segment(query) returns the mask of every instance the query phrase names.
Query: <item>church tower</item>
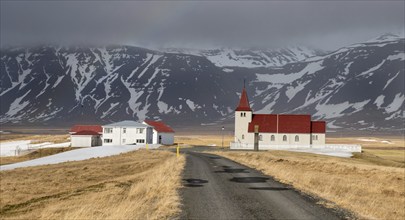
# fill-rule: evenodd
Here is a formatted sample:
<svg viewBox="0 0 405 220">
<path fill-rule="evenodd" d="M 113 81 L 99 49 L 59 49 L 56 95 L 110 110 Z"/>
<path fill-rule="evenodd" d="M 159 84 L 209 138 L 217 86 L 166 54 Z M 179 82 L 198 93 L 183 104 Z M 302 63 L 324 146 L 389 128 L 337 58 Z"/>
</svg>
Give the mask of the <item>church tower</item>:
<svg viewBox="0 0 405 220">
<path fill-rule="evenodd" d="M 248 98 L 245 87 L 243 87 L 243 88 L 240 99 L 239 104 L 235 110 L 235 142 L 238 143 L 249 143 L 250 136 L 251 136 L 248 132 L 248 126 L 252 119 L 252 110 L 251 110 Z"/>
</svg>

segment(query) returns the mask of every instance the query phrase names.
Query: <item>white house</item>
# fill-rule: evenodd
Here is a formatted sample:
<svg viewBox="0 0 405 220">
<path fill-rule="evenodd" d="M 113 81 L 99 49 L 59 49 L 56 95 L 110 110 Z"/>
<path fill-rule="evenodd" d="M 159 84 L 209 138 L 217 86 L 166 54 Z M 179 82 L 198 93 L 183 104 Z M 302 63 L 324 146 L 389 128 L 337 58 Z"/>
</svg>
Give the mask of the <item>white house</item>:
<svg viewBox="0 0 405 220">
<path fill-rule="evenodd" d="M 239 104 L 235 111 L 235 138 L 233 143 L 231 143 L 231 148 L 253 149 L 255 141 L 255 133 L 258 133 L 258 139 L 259 149 L 281 148 L 294 146 L 295 147 L 309 147 L 317 145 L 325 145 L 325 131 L 326 126 L 324 121 L 311 121 L 311 115 L 277 114 L 254 114 L 250 106 L 245 88 L 243 88 Z"/>
<path fill-rule="evenodd" d="M 103 146 L 110 145 L 118 145 L 147 144 L 152 144 L 152 139 L 153 129 L 152 127 L 135 121 L 131 121 L 127 120 L 128 121 L 123 121 L 102 126 L 103 130 Z"/>
<path fill-rule="evenodd" d="M 71 146 L 74 147 L 86 147 L 101 146 L 102 144 L 101 138 L 102 132 L 102 127 L 99 125 L 74 125 L 69 132 L 70 134 Z"/>
<path fill-rule="evenodd" d="M 173 129 L 164 123 L 160 121 L 156 121 L 146 120 L 142 123 L 153 127 L 153 134 L 152 143 L 154 144 L 173 145 L 174 141 L 174 133 L 175 133 Z"/>
</svg>

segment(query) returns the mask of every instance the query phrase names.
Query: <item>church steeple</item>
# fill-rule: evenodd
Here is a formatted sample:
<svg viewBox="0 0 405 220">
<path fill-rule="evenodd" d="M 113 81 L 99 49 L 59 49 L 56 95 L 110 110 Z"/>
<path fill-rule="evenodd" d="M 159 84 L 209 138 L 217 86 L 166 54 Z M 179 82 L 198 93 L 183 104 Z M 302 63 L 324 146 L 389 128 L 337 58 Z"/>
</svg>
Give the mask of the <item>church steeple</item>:
<svg viewBox="0 0 405 220">
<path fill-rule="evenodd" d="M 249 100 L 248 102 L 248 98 L 245 87 L 244 85 L 240 99 L 239 105 L 237 107 L 235 111 L 252 111 L 250 107 Z"/>
</svg>

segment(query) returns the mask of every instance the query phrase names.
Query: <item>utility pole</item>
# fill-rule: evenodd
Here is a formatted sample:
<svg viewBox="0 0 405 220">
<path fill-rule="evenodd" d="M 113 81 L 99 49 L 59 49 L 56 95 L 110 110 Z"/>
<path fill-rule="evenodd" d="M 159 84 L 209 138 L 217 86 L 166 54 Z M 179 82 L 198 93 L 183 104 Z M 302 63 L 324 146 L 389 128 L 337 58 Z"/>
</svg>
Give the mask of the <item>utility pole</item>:
<svg viewBox="0 0 405 220">
<path fill-rule="evenodd" d="M 258 151 L 259 149 L 259 125 L 254 125 L 254 151 Z"/>
<path fill-rule="evenodd" d="M 222 132 L 222 148 L 224 148 L 224 127 L 223 125 L 221 130 L 222 130 L 221 134 Z"/>
</svg>

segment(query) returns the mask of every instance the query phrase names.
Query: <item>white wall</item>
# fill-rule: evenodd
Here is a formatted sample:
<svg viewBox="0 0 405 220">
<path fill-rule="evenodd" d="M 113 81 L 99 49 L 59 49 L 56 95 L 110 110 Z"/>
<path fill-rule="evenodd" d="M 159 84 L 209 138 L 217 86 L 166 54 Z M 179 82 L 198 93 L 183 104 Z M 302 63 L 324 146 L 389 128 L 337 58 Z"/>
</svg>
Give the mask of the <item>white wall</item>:
<svg viewBox="0 0 405 220">
<path fill-rule="evenodd" d="M 311 141 L 313 145 L 325 145 L 326 141 L 325 134 L 323 133 L 313 133 L 312 135 L 312 139 Z"/>
<path fill-rule="evenodd" d="M 160 144 L 166 145 L 170 145 L 174 144 L 174 133 L 158 133 L 157 137 L 161 136 L 161 142 Z"/>
<path fill-rule="evenodd" d="M 98 146 L 100 145 L 99 140 L 99 136 L 91 135 L 71 135 L 71 146 L 74 147 L 85 147 Z"/>
<path fill-rule="evenodd" d="M 254 137 L 253 133 L 248 133 L 248 126 L 252 119 L 252 112 L 250 111 L 235 111 L 235 142 L 244 143 L 253 143 L 254 141 Z M 241 116 L 241 112 L 242 113 L 247 115 L 245 117 Z"/>
<path fill-rule="evenodd" d="M 294 134 L 282 133 L 259 133 L 259 145 L 309 145 L 310 143 L 310 138 L 311 138 L 310 134 L 302 134 L 298 133 Z M 248 133 L 247 137 L 244 143 L 254 144 L 254 133 Z M 284 134 L 287 138 L 287 140 L 283 142 L 283 138 Z M 274 135 L 274 141 L 270 140 L 272 135 Z M 298 137 L 298 142 L 294 140 L 297 135 Z M 261 135 L 261 139 L 260 141 L 260 137 Z"/>
<path fill-rule="evenodd" d="M 152 129 L 152 144 L 157 144 L 158 142 L 158 132 L 154 129 Z"/>
<path fill-rule="evenodd" d="M 136 143 L 137 139 L 142 139 L 146 142 L 142 144 L 151 143 L 152 143 L 152 128 L 149 127 L 144 129 L 143 133 L 137 133 L 137 127 L 131 127 L 103 126 L 103 146 L 120 145 L 140 144 L 142 143 Z M 105 133 L 105 128 L 112 128 L 114 132 L 110 133 Z M 107 143 L 106 144 L 105 139 L 112 139 L 112 143 Z M 125 127 L 126 132 L 124 133 L 123 131 Z"/>
</svg>

